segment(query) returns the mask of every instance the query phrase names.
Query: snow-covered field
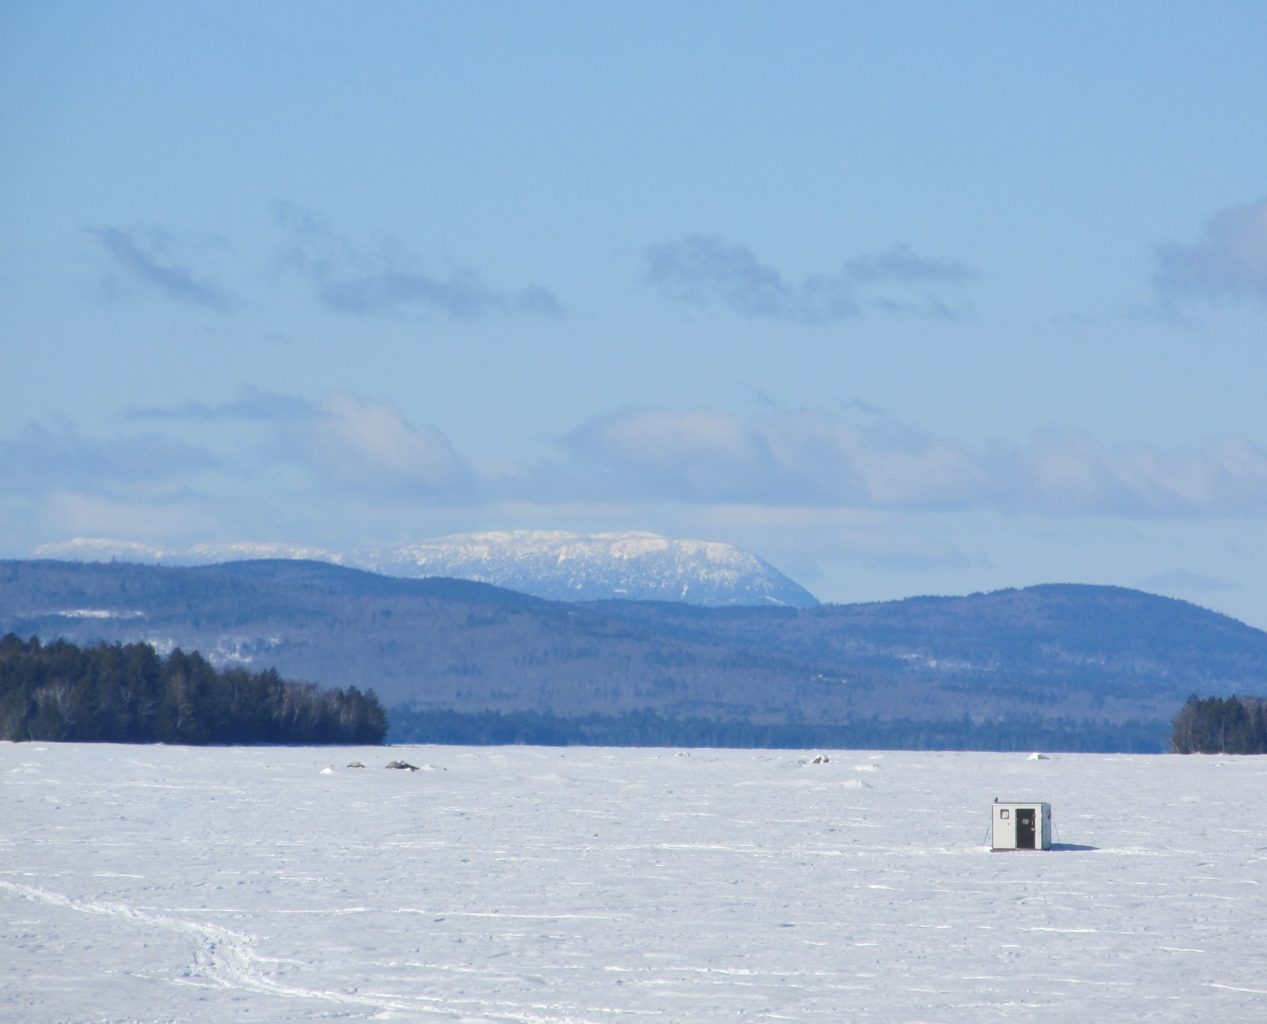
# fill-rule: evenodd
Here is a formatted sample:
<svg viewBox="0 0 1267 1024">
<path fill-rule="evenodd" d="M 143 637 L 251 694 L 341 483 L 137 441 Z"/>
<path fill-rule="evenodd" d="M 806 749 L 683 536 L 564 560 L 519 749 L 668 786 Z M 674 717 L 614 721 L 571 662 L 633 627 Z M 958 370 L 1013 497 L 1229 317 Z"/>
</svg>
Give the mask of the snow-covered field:
<svg viewBox="0 0 1267 1024">
<path fill-rule="evenodd" d="M 1144 756 L 830 752 L 828 764 L 792 752 L 509 748 L 213 749 L 0 743 L 0 1020 L 30 1022 L 359 1020 L 509 1022 L 724 1022 L 1267 1021 L 1267 758 Z M 1051 801 L 1058 847 L 1050 852 L 990 853 L 985 844 L 993 797 Z M 417 773 L 383 770 L 394 757 L 425 767 Z"/>
</svg>

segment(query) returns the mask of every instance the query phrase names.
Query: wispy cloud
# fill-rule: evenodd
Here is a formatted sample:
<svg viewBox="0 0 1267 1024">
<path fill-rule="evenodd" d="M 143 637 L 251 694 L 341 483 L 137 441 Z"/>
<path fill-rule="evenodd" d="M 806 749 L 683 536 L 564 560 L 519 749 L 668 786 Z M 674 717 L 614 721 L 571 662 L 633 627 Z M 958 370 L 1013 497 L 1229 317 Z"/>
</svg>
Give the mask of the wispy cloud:
<svg viewBox="0 0 1267 1024">
<path fill-rule="evenodd" d="M 91 230 L 109 256 L 114 266 L 132 279 L 179 303 L 221 311 L 229 309 L 230 301 L 226 292 L 211 281 L 199 276 L 188 266 L 176 261 L 172 253 L 175 243 L 171 236 L 161 231 L 126 231 L 116 226 Z"/>
<path fill-rule="evenodd" d="M 950 304 L 923 289 L 933 285 L 956 285 L 973 279 L 970 269 L 955 260 L 925 258 L 901 243 L 884 253 L 852 257 L 837 270 L 793 279 L 757 258 L 750 249 L 715 235 L 692 234 L 683 238 L 650 246 L 646 252 L 646 280 L 668 298 L 697 305 L 721 304 L 739 315 L 813 324 L 845 320 L 872 311 L 894 314 L 912 314 L 942 318 L 954 315 Z"/>
<path fill-rule="evenodd" d="M 1219 212 L 1207 223 L 1200 237 L 1191 243 L 1168 243 L 1157 247 L 1154 284 L 1165 297 L 1172 298 L 1194 295 L 1222 298 L 1254 298 L 1267 302 L 1267 197 L 1258 202 L 1230 207 Z"/>
<path fill-rule="evenodd" d="M 508 290 L 488 285 L 477 270 L 452 265 L 439 274 L 418 268 L 418 259 L 397 239 L 388 236 L 368 245 L 358 245 L 331 229 L 314 214 L 294 204 L 282 203 L 276 207 L 276 219 L 284 237 L 281 265 L 299 272 L 310 282 L 319 301 L 329 309 L 345 314 L 362 315 L 432 311 L 464 320 L 492 314 L 554 316 L 561 314 L 562 305 L 551 291 L 536 284 Z"/>
<path fill-rule="evenodd" d="M 918 255 L 908 245 L 898 243 L 886 252 L 876 255 L 855 257 L 846 262 L 843 277 L 855 282 L 912 283 L 938 282 L 945 283 L 958 283 L 972 280 L 975 276 L 965 265 L 955 260 L 926 258 Z"/>
<path fill-rule="evenodd" d="M 156 433 L 148 432 L 117 439 L 87 438 L 71 425 L 51 428 L 31 422 L 13 439 L 0 439 L 0 493 L 46 493 L 55 489 L 104 490 L 175 482 L 188 475 L 215 466 L 216 459 L 204 448 Z"/>
<path fill-rule="evenodd" d="M 459 318 L 474 318 L 490 313 L 529 313 L 550 315 L 560 313 L 560 305 L 550 292 L 542 288 L 531 288 L 512 293 L 493 291 L 475 271 L 454 269 L 444 279 L 419 272 L 385 269 L 374 273 L 320 281 L 317 286 L 321 301 L 333 310 L 354 314 L 368 314 L 398 310 L 413 305 L 428 307 Z"/>
<path fill-rule="evenodd" d="M 647 279 L 669 298 L 699 305 L 719 303 L 742 315 L 810 322 L 838 320 L 858 315 L 860 309 L 848 284 L 823 277 L 810 278 L 797 284 L 789 281 L 776 269 L 760 262 L 749 248 L 729 243 L 718 236 L 691 235 L 685 238 L 651 246 L 647 251 Z"/>
<path fill-rule="evenodd" d="M 856 418 L 816 412 L 782 413 L 746 419 L 720 412 L 634 409 L 594 419 L 559 439 L 565 462 L 539 478 L 542 488 L 571 488 L 575 496 L 595 500 L 841 506 L 878 509 L 955 511 L 977 509 L 1057 515 L 1104 515 L 1130 517 L 1246 515 L 1267 513 L 1267 451 L 1242 438 L 1223 438 L 1185 449 L 1106 445 L 1075 431 L 1053 431 L 1037 435 L 1022 445 L 1000 443 L 973 448 L 887 417 Z"/>
<path fill-rule="evenodd" d="M 322 414 L 312 402 L 302 398 L 265 391 L 249 386 L 243 388 L 237 399 L 220 403 L 188 402 L 177 406 L 161 407 L 145 407 L 129 410 L 127 416 L 133 419 L 164 420 L 180 421 L 251 420 L 273 421 L 309 418 Z"/>
<path fill-rule="evenodd" d="M 1153 592 L 1173 594 L 1210 595 L 1225 593 L 1241 589 L 1238 585 L 1224 580 L 1178 568 L 1166 573 L 1151 576 L 1140 581 L 1139 585 Z"/>
</svg>

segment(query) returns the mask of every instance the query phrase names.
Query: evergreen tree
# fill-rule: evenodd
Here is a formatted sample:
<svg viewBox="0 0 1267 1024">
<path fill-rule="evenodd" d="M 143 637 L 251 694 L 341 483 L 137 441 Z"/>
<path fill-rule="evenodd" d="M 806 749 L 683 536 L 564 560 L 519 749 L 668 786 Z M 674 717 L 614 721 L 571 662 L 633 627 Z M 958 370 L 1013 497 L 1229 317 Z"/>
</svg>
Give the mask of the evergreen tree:
<svg viewBox="0 0 1267 1024">
<path fill-rule="evenodd" d="M 239 667 L 218 672 L 200 653 L 175 650 L 164 659 L 146 644 L 102 645 L 85 649 L 60 641 L 45 645 L 10 634 L 0 638 L 0 738 L 19 740 L 154 742 L 189 744 L 227 743 L 382 744 L 387 732 L 387 718 L 373 691 L 323 691 L 316 685 L 283 681 L 273 669 L 253 674 Z"/>
<path fill-rule="evenodd" d="M 1267 753 L 1267 700 L 1255 697 L 1203 698 L 1192 695 L 1173 721 L 1172 747 L 1178 753 L 1221 753 L 1234 754 Z"/>
</svg>

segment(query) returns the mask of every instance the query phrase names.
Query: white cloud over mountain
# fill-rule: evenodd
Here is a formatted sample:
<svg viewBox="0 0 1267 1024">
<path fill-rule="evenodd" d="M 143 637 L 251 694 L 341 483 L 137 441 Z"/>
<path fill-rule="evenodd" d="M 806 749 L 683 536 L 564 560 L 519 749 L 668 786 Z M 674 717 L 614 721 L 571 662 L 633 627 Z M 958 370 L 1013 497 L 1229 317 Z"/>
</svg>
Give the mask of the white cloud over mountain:
<svg viewBox="0 0 1267 1024">
<path fill-rule="evenodd" d="M 315 401 L 251 392 L 222 405 L 143 410 L 137 414 L 160 428 L 115 438 L 86 436 L 70 425 L 54 430 L 35 423 L 0 445 L 0 487 L 12 494 L 50 491 L 116 494 L 129 485 L 135 498 L 153 497 L 153 487 L 188 492 L 205 473 L 229 474 L 240 490 L 260 489 L 284 504 L 300 484 L 306 497 L 381 494 L 434 506 L 478 508 L 511 502 L 542 506 L 613 503 L 635 507 L 669 503 L 700 506 L 734 504 L 918 511 L 988 510 L 1057 516 L 1194 517 L 1267 513 L 1267 451 L 1242 436 L 1225 436 L 1182 447 L 1105 443 L 1084 432 L 1054 429 L 1033 434 L 1026 442 L 971 445 L 886 415 L 861 412 L 779 411 L 750 416 L 709 409 L 630 408 L 588 420 L 556 439 L 554 457 L 493 472 L 480 472 L 437 425 L 413 423 L 394 405 L 339 391 Z M 185 421 L 233 420 L 249 439 L 247 449 L 185 441 L 180 430 Z"/>
<path fill-rule="evenodd" d="M 1168 449 L 1144 445 L 1106 445 L 1080 432 L 1052 430 L 1036 435 L 1023 445 L 1000 442 L 975 448 L 887 417 L 865 419 L 818 412 L 785 413 L 751 418 L 703 411 L 627 410 L 586 423 L 561 439 L 581 488 L 593 488 L 593 497 L 630 500 L 639 496 L 659 500 L 838 505 L 875 508 L 945 510 L 980 508 L 1061 515 L 1180 516 L 1238 514 L 1267 509 L 1267 452 L 1239 437 L 1215 439 L 1191 448 Z"/>
<path fill-rule="evenodd" d="M 391 405 L 369 401 L 341 392 L 326 397 L 319 405 L 320 414 L 302 423 L 301 446 L 312 469 L 338 483 L 436 495 L 466 490 L 469 471 L 442 431 L 430 426 L 416 427 Z"/>
</svg>

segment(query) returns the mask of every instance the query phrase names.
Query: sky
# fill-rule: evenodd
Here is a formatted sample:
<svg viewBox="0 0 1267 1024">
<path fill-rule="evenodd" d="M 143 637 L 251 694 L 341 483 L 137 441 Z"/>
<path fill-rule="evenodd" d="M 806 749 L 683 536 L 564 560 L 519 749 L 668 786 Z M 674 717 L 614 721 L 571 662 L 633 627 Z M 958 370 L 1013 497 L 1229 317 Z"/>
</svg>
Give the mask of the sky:
<svg viewBox="0 0 1267 1024">
<path fill-rule="evenodd" d="M 0 557 L 23 558 L 79 537 L 166 547 L 258 541 L 341 551 L 400 545 L 459 532 L 514 529 L 635 530 L 732 543 L 764 558 L 828 602 L 854 602 L 1068 581 L 1120 585 L 1184 598 L 1267 629 L 1267 5 L 1256 3 L 927 3 L 113 3 L 3 0 L 0 24 Z"/>
</svg>

